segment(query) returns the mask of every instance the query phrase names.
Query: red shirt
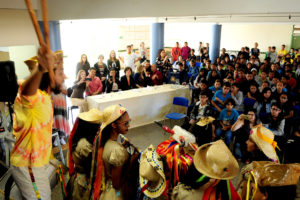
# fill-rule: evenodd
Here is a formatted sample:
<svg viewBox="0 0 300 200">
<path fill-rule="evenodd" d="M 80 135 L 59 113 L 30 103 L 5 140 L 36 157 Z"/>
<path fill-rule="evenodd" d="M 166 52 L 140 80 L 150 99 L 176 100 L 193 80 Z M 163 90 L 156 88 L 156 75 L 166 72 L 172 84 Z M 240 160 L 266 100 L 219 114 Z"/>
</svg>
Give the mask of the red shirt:
<svg viewBox="0 0 300 200">
<path fill-rule="evenodd" d="M 152 73 L 150 77 L 153 83 L 153 85 L 162 85 L 163 81 L 162 78 L 163 80 L 162 73 L 159 71 L 157 70 L 153 73 Z M 151 78 L 155 75 L 156 75 L 158 76 L 154 79 Z"/>
<path fill-rule="evenodd" d="M 290 80 L 287 81 L 287 84 L 290 85 L 292 91 L 293 89 L 294 91 L 295 86 L 296 88 L 297 82 L 292 76 L 290 79 Z"/>
<path fill-rule="evenodd" d="M 95 75 L 94 80 L 93 78 L 91 82 L 90 80 L 90 83 L 88 87 L 88 90 L 86 92 L 87 96 L 90 96 L 97 91 L 99 95 L 102 91 L 103 86 L 101 80 L 97 77 Z M 87 77 L 90 78 L 90 76 Z"/>
<path fill-rule="evenodd" d="M 177 61 L 179 55 L 180 57 L 181 54 L 181 49 L 178 47 L 173 47 L 172 49 L 172 53 L 173 61 Z"/>
</svg>

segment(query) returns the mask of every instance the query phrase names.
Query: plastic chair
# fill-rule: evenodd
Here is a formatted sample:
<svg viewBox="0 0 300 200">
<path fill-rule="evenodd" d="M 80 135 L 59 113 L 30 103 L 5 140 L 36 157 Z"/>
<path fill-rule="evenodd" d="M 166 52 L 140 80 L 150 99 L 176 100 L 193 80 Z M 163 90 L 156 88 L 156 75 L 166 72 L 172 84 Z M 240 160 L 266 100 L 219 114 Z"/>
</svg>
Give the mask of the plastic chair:
<svg viewBox="0 0 300 200">
<path fill-rule="evenodd" d="M 174 112 L 173 113 L 174 109 L 174 106 L 182 106 L 188 108 L 188 104 L 189 100 L 187 98 L 183 97 L 174 97 L 173 99 L 172 112 L 164 116 L 168 119 L 173 120 L 179 120 L 185 118 L 187 116 L 185 112 L 185 114 Z M 171 122 L 170 120 L 170 124 L 171 126 Z"/>
<path fill-rule="evenodd" d="M 72 106 L 68 107 L 68 116 L 70 116 L 70 112 L 71 110 L 71 114 L 72 124 L 74 124 L 73 117 L 73 109 L 79 109 L 79 107 L 77 106 Z"/>
</svg>

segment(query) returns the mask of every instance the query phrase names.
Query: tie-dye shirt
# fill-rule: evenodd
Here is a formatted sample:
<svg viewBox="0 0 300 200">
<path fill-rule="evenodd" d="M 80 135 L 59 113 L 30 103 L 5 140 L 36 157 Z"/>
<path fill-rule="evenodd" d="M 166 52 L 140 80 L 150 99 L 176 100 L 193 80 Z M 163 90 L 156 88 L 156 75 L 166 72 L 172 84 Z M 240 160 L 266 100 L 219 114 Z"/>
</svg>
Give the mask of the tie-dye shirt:
<svg viewBox="0 0 300 200">
<path fill-rule="evenodd" d="M 13 128 L 13 133 L 16 138 L 16 143 L 11 153 L 11 165 L 19 167 L 31 166 L 32 167 L 40 167 L 50 162 L 49 161 L 52 149 L 52 132 L 53 112 L 51 100 L 50 95 L 43 91 L 37 90 L 36 94 L 31 96 L 27 96 L 21 95 L 21 89 L 15 101 L 14 107 Z"/>
</svg>

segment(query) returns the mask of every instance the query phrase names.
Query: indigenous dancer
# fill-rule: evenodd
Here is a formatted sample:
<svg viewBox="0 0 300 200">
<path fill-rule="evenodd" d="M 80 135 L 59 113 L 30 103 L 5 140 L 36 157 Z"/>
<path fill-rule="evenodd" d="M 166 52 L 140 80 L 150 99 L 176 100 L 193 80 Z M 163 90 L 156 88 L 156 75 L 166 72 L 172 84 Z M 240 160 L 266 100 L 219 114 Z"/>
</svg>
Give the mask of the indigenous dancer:
<svg viewBox="0 0 300 200">
<path fill-rule="evenodd" d="M 48 71 L 53 66 L 56 88 L 63 84 L 65 76 L 63 69 L 56 59 L 56 55 L 43 45 L 39 49 L 37 58 L 39 65 L 30 76 L 20 87 L 14 106 L 13 129 L 13 133 L 16 138 L 16 143 L 11 153 L 11 171 L 14 179 L 24 199 L 38 199 L 42 198 L 44 200 L 51 199 L 51 190 L 45 166 L 49 163 L 52 147 L 52 132 L 53 112 L 50 93 L 53 88 L 50 87 L 50 81 Z"/>
<path fill-rule="evenodd" d="M 126 109 L 119 105 L 113 105 L 104 109 L 103 114 L 103 119 L 99 133 L 95 138 L 94 145 L 92 163 L 91 179 L 89 187 L 90 193 L 93 200 L 122 200 L 131 192 L 121 189 L 131 184 L 127 175 L 131 173 L 132 168 L 139 155 L 140 154 L 135 154 L 132 156 L 128 153 L 125 147 L 116 140 L 120 134 L 126 134 L 128 131 L 130 119 Z M 137 186 L 133 184 L 133 188 L 136 190 Z M 136 193 L 135 196 L 130 198 L 135 199 Z"/>
</svg>

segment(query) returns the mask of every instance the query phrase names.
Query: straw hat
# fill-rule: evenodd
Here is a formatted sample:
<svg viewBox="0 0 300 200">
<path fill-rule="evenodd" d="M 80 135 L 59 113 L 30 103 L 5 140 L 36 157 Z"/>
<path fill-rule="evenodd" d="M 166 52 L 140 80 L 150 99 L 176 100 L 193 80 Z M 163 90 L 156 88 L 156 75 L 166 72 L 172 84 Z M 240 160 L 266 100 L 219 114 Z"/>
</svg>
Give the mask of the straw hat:
<svg viewBox="0 0 300 200">
<path fill-rule="evenodd" d="M 127 111 L 126 108 L 125 108 L 118 104 L 114 104 L 116 105 L 112 105 L 104 109 L 102 118 L 102 122 L 101 127 L 100 126 L 101 131 L 108 125 L 115 121 L 116 120 L 120 117 Z"/>
<path fill-rule="evenodd" d="M 203 146 L 199 147 L 194 156 L 194 163 L 197 170 L 203 174 L 211 178 L 224 180 L 231 179 L 238 175 L 239 171 L 239 166 L 236 160 L 226 145 L 222 140 L 218 140 L 218 141 L 202 145 Z"/>
<path fill-rule="evenodd" d="M 103 115 L 98 109 L 94 108 L 92 108 L 92 109 L 86 112 L 79 113 L 78 118 L 79 118 L 85 121 L 96 124 L 100 124 L 102 120 Z"/>
<path fill-rule="evenodd" d="M 209 124 L 215 120 L 216 119 L 210 116 L 207 117 L 202 117 L 197 124 L 197 125 L 202 126 L 208 125 Z"/>
<path fill-rule="evenodd" d="M 280 164 L 268 161 L 254 161 L 243 169 L 241 173 L 242 173 L 243 179 L 247 181 L 251 171 L 252 172 L 253 172 L 254 177 L 258 185 L 263 187 L 265 186 L 269 186 L 274 187 L 278 186 L 297 185 L 300 175 L 300 164 Z"/>
<path fill-rule="evenodd" d="M 194 135 L 184 129 L 179 126 L 175 125 L 172 130 L 174 131 L 174 135 L 172 135 L 172 138 L 176 140 L 179 144 L 182 144 L 184 141 L 184 145 L 185 147 L 189 146 L 189 143 L 196 143 L 196 139 Z"/>
<path fill-rule="evenodd" d="M 252 129 L 250 133 L 250 137 L 255 143 L 261 151 L 263 151 L 264 154 L 271 159 L 276 160 L 277 160 L 277 157 L 275 149 L 277 147 L 277 143 L 274 140 L 274 135 L 272 131 L 264 127 L 260 124 Z"/>
<path fill-rule="evenodd" d="M 163 164 L 161 157 L 157 154 L 155 149 L 153 145 L 151 145 L 142 153 L 141 158 L 139 170 L 140 178 L 140 186 L 142 189 L 142 191 L 145 187 L 144 193 L 147 197 L 154 198 L 156 198 L 160 196 L 164 191 L 166 187 L 166 178 L 164 173 Z M 147 186 L 145 185 L 149 182 L 147 181 L 151 181 L 152 185 Z"/>
<path fill-rule="evenodd" d="M 35 57 L 32 57 L 24 61 L 24 63 L 29 67 L 27 68 L 32 69 L 36 67 L 38 63 L 37 56 L 33 56 Z"/>
</svg>

